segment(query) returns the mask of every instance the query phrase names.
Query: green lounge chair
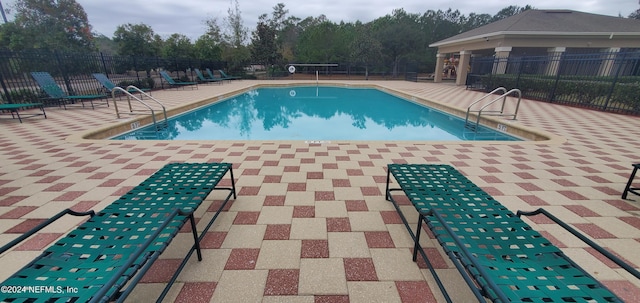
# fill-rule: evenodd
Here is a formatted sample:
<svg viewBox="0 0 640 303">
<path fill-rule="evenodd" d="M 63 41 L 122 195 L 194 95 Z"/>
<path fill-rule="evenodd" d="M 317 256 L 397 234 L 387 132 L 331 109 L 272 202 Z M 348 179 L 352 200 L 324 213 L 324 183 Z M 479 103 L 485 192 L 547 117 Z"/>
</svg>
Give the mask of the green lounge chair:
<svg viewBox="0 0 640 303">
<path fill-rule="evenodd" d="M 222 83 L 222 79 L 216 78 L 206 78 L 199 69 L 195 68 L 194 70 L 199 80 L 199 82 L 208 83 L 216 82 L 218 83 Z"/>
<path fill-rule="evenodd" d="M 84 108 L 84 101 L 89 101 L 93 110 L 95 108 L 93 100 L 100 99 L 105 99 L 105 102 L 108 95 L 104 94 L 76 95 L 69 95 L 56 83 L 54 78 L 47 72 L 30 72 L 33 78 L 49 97 L 52 100 L 56 100 L 66 109 L 67 102 L 75 103 L 76 101 L 80 101 L 80 102 Z M 108 102 L 104 103 L 108 106 Z"/>
<path fill-rule="evenodd" d="M 44 109 L 44 105 L 41 103 L 22 103 L 20 104 L 0 104 L 0 112 L 10 112 L 13 119 L 18 118 L 21 124 L 22 122 L 22 118 L 24 118 L 36 116 L 43 115 L 46 120 L 46 113 Z M 32 108 L 36 108 L 36 107 L 41 109 L 42 113 L 34 113 L 20 116 L 19 110 L 24 109 Z"/>
<path fill-rule="evenodd" d="M 1 283 L 3 289 L 17 289 L 25 287 L 22 292 L 0 291 L 0 302 L 126 302 L 127 297 L 151 266 L 165 250 L 183 227 L 188 224 L 194 243 L 182 248 L 187 253 L 156 302 L 161 302 L 195 251 L 198 261 L 202 260 L 200 243 L 231 198 L 236 199 L 236 190 L 231 163 L 172 163 L 165 166 L 99 212 L 78 212 L 66 209 L 0 248 L 0 254 L 10 249 L 48 225 L 67 214 L 75 216 L 91 216 L 88 220 L 78 226 L 54 244 L 49 246 L 37 257 Z M 194 213 L 203 203 L 209 194 L 215 190 L 227 193 L 221 204 L 210 211 L 216 212 L 199 233 L 196 229 Z M 230 186 L 220 184 L 225 175 L 230 179 Z"/>
<path fill-rule="evenodd" d="M 622 302 L 618 297 L 573 261 L 541 234 L 537 232 L 521 219 L 521 215 L 543 214 L 639 279 L 640 272 L 566 224 L 542 209 L 532 212 L 521 212 L 513 213 L 450 165 L 411 164 L 389 164 L 387 169 L 386 199 L 392 202 L 414 241 L 414 262 L 419 251 L 444 296 L 449 296 L 420 244 L 420 235 L 425 223 L 479 301 L 485 302 L 487 298 L 495 302 Z M 415 235 L 398 203 L 392 195 L 392 191 L 402 191 L 413 205 L 419 215 Z M 399 187 L 390 188 L 392 175 Z"/>
<path fill-rule="evenodd" d="M 102 84 L 102 86 L 106 89 L 109 94 L 113 94 L 113 89 L 117 87 L 105 74 L 99 73 L 96 73 L 92 74 L 95 79 Z M 139 91 L 131 89 L 130 89 L 126 90 L 130 93 L 135 93 Z M 140 89 L 140 90 L 145 92 L 150 90 L 148 89 Z"/>
<path fill-rule="evenodd" d="M 173 87 L 180 87 L 191 86 L 193 90 L 193 85 L 197 90 L 197 82 L 191 82 L 177 81 L 172 78 L 166 71 L 160 71 L 160 74 L 169 85 Z"/>
<path fill-rule="evenodd" d="M 216 77 L 212 71 L 208 68 L 207 67 L 206 71 L 208 74 L 210 79 L 215 79 L 219 81 L 230 80 L 228 79 L 224 79 L 220 77 Z"/>
<path fill-rule="evenodd" d="M 241 77 L 237 76 L 230 76 L 226 74 L 223 70 L 218 70 L 223 79 L 228 80 L 234 80 L 241 79 Z"/>
</svg>

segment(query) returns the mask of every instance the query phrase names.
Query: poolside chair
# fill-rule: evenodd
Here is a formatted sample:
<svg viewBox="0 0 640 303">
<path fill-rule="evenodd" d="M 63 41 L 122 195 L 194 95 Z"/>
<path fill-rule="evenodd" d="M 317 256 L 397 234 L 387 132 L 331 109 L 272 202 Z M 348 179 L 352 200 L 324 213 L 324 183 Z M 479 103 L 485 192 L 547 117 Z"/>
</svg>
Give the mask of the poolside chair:
<svg viewBox="0 0 640 303">
<path fill-rule="evenodd" d="M 102 85 L 110 95 L 111 93 L 112 95 L 113 89 L 117 87 L 105 74 L 99 73 L 95 73 L 93 74 L 92 74 L 95 79 L 102 84 Z M 130 93 L 134 93 L 139 91 L 131 89 L 126 90 Z M 139 89 L 143 91 L 145 92 L 150 90 L 148 89 Z"/>
<path fill-rule="evenodd" d="M 229 80 L 231 79 L 224 79 L 220 77 L 216 77 L 214 73 L 208 68 L 207 67 L 206 71 L 209 76 L 210 79 L 215 79 L 219 81 Z"/>
<path fill-rule="evenodd" d="M 20 103 L 18 104 L 0 104 L 0 112 L 10 112 L 12 119 L 18 118 L 19 122 L 22 123 L 22 118 L 32 117 L 36 116 L 43 115 L 46 120 L 46 113 L 44 109 L 44 105 L 41 103 Z M 39 108 L 42 113 L 32 113 L 25 115 L 20 115 L 19 111 L 23 109 L 28 109 L 31 108 Z"/>
<path fill-rule="evenodd" d="M 177 81 L 170 76 L 166 71 L 160 71 L 160 74 L 169 85 L 173 87 L 180 87 L 191 86 L 193 90 L 193 85 L 197 90 L 197 82 L 191 82 Z"/>
<path fill-rule="evenodd" d="M 218 70 L 223 79 L 228 80 L 234 80 L 241 79 L 241 77 L 237 76 L 230 76 L 226 74 L 223 70 Z"/>
<path fill-rule="evenodd" d="M 39 224 L 0 248 L 2 254 L 67 214 L 75 216 L 89 216 L 89 218 L 56 242 L 43 250 L 41 254 L 1 283 L 3 290 L 0 294 L 0 302 L 126 302 L 126 298 L 153 264 L 166 249 L 184 226 L 188 226 L 194 242 L 184 247 L 186 254 L 177 268 L 171 268 L 173 275 L 156 302 L 161 302 L 195 251 L 199 262 L 203 258 L 200 244 L 210 228 L 225 209 L 231 198 L 236 199 L 236 190 L 231 163 L 169 163 L 100 211 L 77 212 L 70 209 L 66 209 Z M 220 204 L 206 210 L 214 213 L 208 223 L 198 233 L 194 214 L 203 204 L 208 195 L 214 191 L 222 191 L 226 194 Z M 28 291 L 33 285 L 49 288 L 54 291 Z M 230 179 L 231 187 L 220 184 L 225 176 Z M 25 291 L 4 291 L 8 285 L 13 289 L 25 287 Z M 68 290 L 62 293 L 57 289 Z"/>
<path fill-rule="evenodd" d="M 66 109 L 67 102 L 76 103 L 74 102 L 79 101 L 84 108 L 84 101 L 89 101 L 93 110 L 95 108 L 93 100 L 100 99 L 105 99 L 105 102 L 108 95 L 104 94 L 74 95 L 70 95 L 64 92 L 64 90 L 56 83 L 54 78 L 47 72 L 30 72 L 33 78 L 49 97 L 49 99 L 58 101 L 60 106 L 61 105 Z M 108 102 L 104 103 L 108 106 Z"/>
<path fill-rule="evenodd" d="M 636 164 L 632 164 L 633 169 L 626 186 L 621 197 L 623 198 L 621 199 L 627 199 L 628 192 L 629 193 L 630 193 L 640 196 L 640 187 L 632 187 L 634 179 L 638 170 L 639 168 L 640 170 L 640 163 L 634 163 Z"/>
<path fill-rule="evenodd" d="M 640 272 L 581 233 L 543 209 L 528 212 L 518 211 L 516 215 L 449 164 L 389 164 L 387 168 L 386 199 L 392 203 L 414 242 L 413 262 L 419 253 L 447 301 L 451 302 L 449 295 L 424 250 L 420 238 L 424 226 L 431 231 L 431 235 L 440 245 L 479 302 L 612 302 L 622 301 L 602 283 L 572 260 L 560 249 L 521 219 L 521 215 L 528 216 L 542 214 L 637 278 L 640 278 Z M 408 211 L 394 198 L 393 191 L 402 191 L 419 215 L 415 234 L 403 212 Z M 391 187 L 393 177 L 397 183 L 397 187 Z"/>
<path fill-rule="evenodd" d="M 217 82 L 218 83 L 222 83 L 222 79 L 218 78 L 206 78 L 199 69 L 195 68 L 194 70 L 198 78 L 199 83 L 200 82 L 209 83 Z"/>
</svg>

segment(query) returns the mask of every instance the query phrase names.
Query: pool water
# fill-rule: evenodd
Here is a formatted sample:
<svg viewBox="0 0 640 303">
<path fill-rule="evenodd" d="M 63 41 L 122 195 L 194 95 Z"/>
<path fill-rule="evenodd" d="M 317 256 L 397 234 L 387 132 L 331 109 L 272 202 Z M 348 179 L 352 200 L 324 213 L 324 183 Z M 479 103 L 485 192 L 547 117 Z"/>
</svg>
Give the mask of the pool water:
<svg viewBox="0 0 640 303">
<path fill-rule="evenodd" d="M 151 125 L 112 138 L 118 140 L 296 140 L 313 141 L 350 140 L 406 140 L 439 141 L 490 140 L 512 141 L 520 139 L 498 131 L 482 127 L 476 132 L 464 127 L 464 120 L 375 89 L 319 86 L 296 86 L 292 87 L 258 88 L 225 100 L 205 106 L 169 119 L 168 127 L 157 132 Z"/>
</svg>

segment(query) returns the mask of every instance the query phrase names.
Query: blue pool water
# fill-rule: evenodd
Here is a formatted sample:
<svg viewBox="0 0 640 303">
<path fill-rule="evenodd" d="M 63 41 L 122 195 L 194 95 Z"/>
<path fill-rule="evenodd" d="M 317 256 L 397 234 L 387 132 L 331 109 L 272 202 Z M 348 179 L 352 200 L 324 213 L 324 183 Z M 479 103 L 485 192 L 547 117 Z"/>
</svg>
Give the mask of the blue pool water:
<svg viewBox="0 0 640 303">
<path fill-rule="evenodd" d="M 296 87 L 259 88 L 242 94 L 180 115 L 170 119 L 167 128 L 157 132 L 150 125 L 112 138 L 118 140 L 294 140 L 317 141 L 346 140 L 413 140 L 428 141 L 499 140 L 514 141 L 519 139 L 498 131 L 483 127 L 477 132 L 465 128 L 463 119 L 400 98 L 375 89 L 316 86 Z"/>
</svg>

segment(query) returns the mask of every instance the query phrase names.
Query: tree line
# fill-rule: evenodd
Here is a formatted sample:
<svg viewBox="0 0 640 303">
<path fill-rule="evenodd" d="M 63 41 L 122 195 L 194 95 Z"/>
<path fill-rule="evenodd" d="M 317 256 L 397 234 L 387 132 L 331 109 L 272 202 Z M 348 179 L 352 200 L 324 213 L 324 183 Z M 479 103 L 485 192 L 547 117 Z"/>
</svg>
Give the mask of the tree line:
<svg viewBox="0 0 640 303">
<path fill-rule="evenodd" d="M 111 37 L 93 33 L 87 15 L 82 6 L 74 0 L 41 1 L 37 0 L 17 0 L 14 6 L 15 19 L 0 26 L 0 48 L 16 51 L 36 49 L 76 52 L 99 51 L 112 54 L 138 56 L 180 57 L 227 62 L 229 69 L 239 71 L 248 64 L 256 64 L 275 69 L 282 69 L 286 63 L 324 63 L 347 62 L 373 69 L 382 62 L 396 71 L 400 62 L 413 62 L 431 71 L 435 66 L 435 49 L 429 48 L 429 44 L 533 8 L 529 5 L 505 7 L 494 15 L 472 13 L 465 15 L 454 9 L 442 10 L 428 10 L 421 14 L 407 12 L 401 8 L 367 23 L 359 22 L 332 22 L 324 15 L 302 18 L 291 16 L 283 3 L 279 3 L 273 7 L 271 12 L 262 14 L 259 18 L 255 29 L 251 31 L 244 26 L 238 0 L 234 1 L 223 20 L 212 18 L 205 20 L 206 31 L 194 41 L 184 34 L 176 33 L 164 38 L 154 32 L 151 26 L 143 23 L 119 25 Z M 639 10 L 628 17 L 640 19 Z"/>
</svg>

